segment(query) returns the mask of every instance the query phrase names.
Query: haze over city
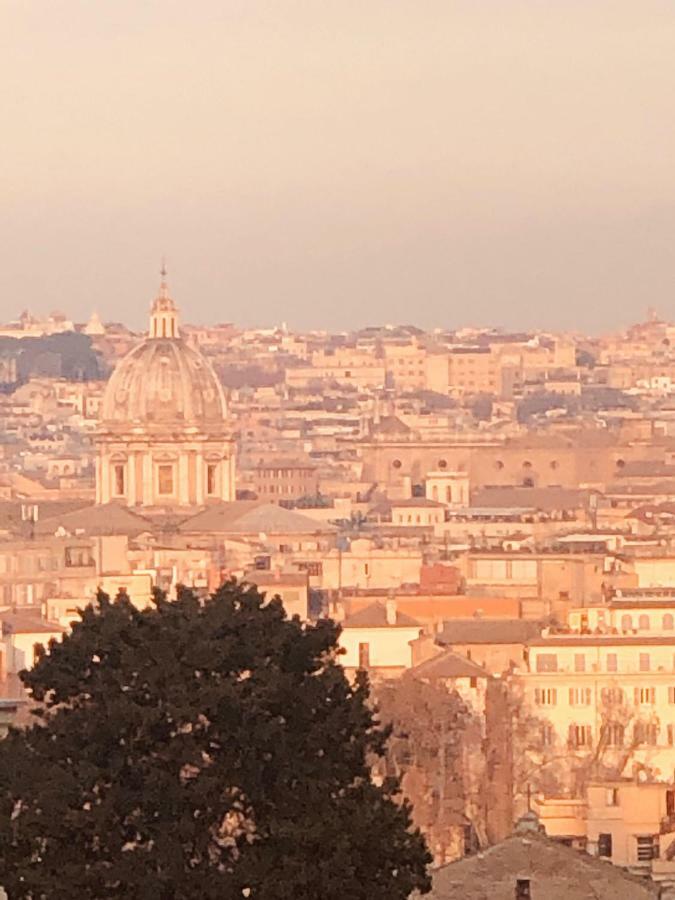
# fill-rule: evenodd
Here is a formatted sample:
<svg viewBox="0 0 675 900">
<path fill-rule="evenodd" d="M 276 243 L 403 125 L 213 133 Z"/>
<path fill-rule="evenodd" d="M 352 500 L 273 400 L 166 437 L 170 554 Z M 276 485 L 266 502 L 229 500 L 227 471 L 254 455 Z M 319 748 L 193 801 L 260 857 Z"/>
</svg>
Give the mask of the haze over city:
<svg viewBox="0 0 675 900">
<path fill-rule="evenodd" d="M 429 328 L 469 324 L 607 331 L 625 325 L 653 306 L 666 316 L 673 311 L 675 208 L 673 85 L 675 81 L 675 18 L 668 2 L 482 2 L 326 2 L 133 2 L 97 3 L 62 0 L 41 3 L 6 0 L 0 13 L 0 60 L 3 133 L 0 233 L 3 249 L 0 282 L 5 316 L 62 308 L 82 322 L 92 312 L 142 328 L 160 257 L 167 254 L 174 290 L 189 321 L 268 325 L 284 320 L 298 328 L 348 329 L 374 323 L 411 322 Z"/>
<path fill-rule="evenodd" d="M 0 297 L 0 900 L 590 900 L 675 900 L 675 119 L 675 6 L 670 2 L 551 0 L 6 0 L 0 4 Z"/>
</svg>

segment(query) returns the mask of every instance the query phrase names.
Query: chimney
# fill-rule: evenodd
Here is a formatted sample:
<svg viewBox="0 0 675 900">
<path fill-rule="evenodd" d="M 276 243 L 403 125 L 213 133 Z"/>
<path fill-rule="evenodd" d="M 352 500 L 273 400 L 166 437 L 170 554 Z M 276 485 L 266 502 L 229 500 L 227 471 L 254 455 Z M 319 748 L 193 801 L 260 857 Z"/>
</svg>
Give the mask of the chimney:
<svg viewBox="0 0 675 900">
<path fill-rule="evenodd" d="M 397 624 L 397 606 L 396 599 L 392 597 L 389 597 L 386 602 L 385 606 L 386 612 L 386 620 L 388 625 L 393 626 Z"/>
</svg>

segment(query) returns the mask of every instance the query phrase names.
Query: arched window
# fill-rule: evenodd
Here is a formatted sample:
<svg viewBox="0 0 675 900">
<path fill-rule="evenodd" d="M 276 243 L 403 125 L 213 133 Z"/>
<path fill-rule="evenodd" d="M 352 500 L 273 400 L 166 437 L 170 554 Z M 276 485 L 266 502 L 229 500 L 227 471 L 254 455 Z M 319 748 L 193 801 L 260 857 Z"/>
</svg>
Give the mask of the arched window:
<svg viewBox="0 0 675 900">
<path fill-rule="evenodd" d="M 438 500 L 438 486 L 433 484 L 432 489 L 432 499 L 436 501 Z"/>
<path fill-rule="evenodd" d="M 662 626 L 663 630 L 672 630 L 675 626 L 675 622 L 672 614 L 667 613 L 663 615 Z"/>
<path fill-rule="evenodd" d="M 451 486 L 447 486 L 446 489 L 446 502 L 451 504 L 452 500 L 452 491 Z"/>
<path fill-rule="evenodd" d="M 621 619 L 621 631 L 632 631 L 633 627 L 632 617 L 628 614 L 624 614 Z"/>
<path fill-rule="evenodd" d="M 643 614 L 639 616 L 638 626 L 639 630 L 649 630 L 650 624 L 649 615 Z"/>
</svg>

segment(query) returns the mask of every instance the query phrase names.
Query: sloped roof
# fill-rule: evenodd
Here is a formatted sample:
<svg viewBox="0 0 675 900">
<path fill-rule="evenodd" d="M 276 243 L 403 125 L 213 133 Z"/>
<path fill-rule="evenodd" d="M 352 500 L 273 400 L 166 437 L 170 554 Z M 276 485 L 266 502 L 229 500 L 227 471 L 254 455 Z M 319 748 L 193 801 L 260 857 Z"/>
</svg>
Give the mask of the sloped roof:
<svg viewBox="0 0 675 900">
<path fill-rule="evenodd" d="M 38 521 L 58 515 L 62 515 L 91 506 L 90 502 L 86 500 L 6 500 L 0 501 L 0 523 L 11 532 L 21 534 L 32 530 L 30 523 L 22 519 L 22 508 L 28 506 L 35 506 L 38 510 Z"/>
<path fill-rule="evenodd" d="M 394 625 L 390 624 L 387 619 L 387 612 L 385 603 L 377 602 L 348 617 L 342 624 L 342 628 L 380 628 L 405 627 L 409 628 L 416 627 L 422 628 L 422 624 L 410 616 L 397 610 L 396 611 L 396 621 Z"/>
<path fill-rule="evenodd" d="M 484 900 L 489 897 L 499 900 L 514 898 L 516 878 L 530 878 L 533 897 L 544 897 L 548 900 L 588 900 L 592 897 L 602 900 L 656 900 L 659 888 L 650 881 L 629 874 L 617 866 L 561 844 L 538 833 L 533 832 L 526 835 L 517 834 L 481 852 L 441 867 L 433 873 L 432 892 L 426 896 L 431 900 Z"/>
<path fill-rule="evenodd" d="M 284 534 L 294 533 L 299 534 L 334 533 L 338 530 L 334 526 L 320 522 L 310 517 L 274 504 L 262 503 L 255 501 L 231 501 L 210 506 L 183 522 L 179 529 L 183 532 L 209 532 L 239 534 L 265 533 Z"/>
<path fill-rule="evenodd" d="M 371 430 L 372 434 L 393 435 L 409 434 L 411 431 L 410 427 L 404 423 L 401 419 L 393 415 L 381 416 L 379 423 L 372 423 Z"/>
<path fill-rule="evenodd" d="M 527 620 L 513 619 L 490 620 L 478 618 L 471 619 L 453 619 L 443 623 L 443 630 L 436 635 L 436 642 L 443 645 L 464 644 L 524 644 L 537 637 L 541 634 L 541 626 L 536 622 Z"/>
<path fill-rule="evenodd" d="M 486 507 L 498 508 L 508 507 L 513 508 L 517 507 L 550 511 L 555 510 L 576 510 L 586 505 L 588 500 L 589 492 L 581 489 L 554 487 L 488 486 L 476 491 L 472 499 L 473 508 Z"/>
<path fill-rule="evenodd" d="M 640 460 L 626 461 L 624 465 L 617 473 L 617 478 L 621 479 L 633 477 L 638 477 L 669 478 L 675 477 L 675 466 L 671 464 L 667 464 L 662 460 L 648 459 L 646 460 Z"/>
<path fill-rule="evenodd" d="M 80 533 L 91 536 L 108 535 L 137 535 L 152 529 L 151 521 L 117 502 L 99 505 L 92 505 L 73 511 L 48 517 L 37 522 L 35 526 L 35 533 L 41 535 L 52 535 L 61 527 L 71 534 Z"/>
<path fill-rule="evenodd" d="M 409 674 L 417 677 L 433 679 L 460 678 L 490 678 L 489 674 L 483 667 L 463 656 L 451 650 L 447 650 L 419 664 L 411 669 Z"/>
<path fill-rule="evenodd" d="M 57 623 L 43 619 L 36 615 L 32 615 L 27 613 L 15 613 L 7 612 L 0 614 L 0 622 L 5 633 L 19 634 L 24 633 L 28 634 L 39 633 L 62 633 L 66 630 Z"/>
</svg>

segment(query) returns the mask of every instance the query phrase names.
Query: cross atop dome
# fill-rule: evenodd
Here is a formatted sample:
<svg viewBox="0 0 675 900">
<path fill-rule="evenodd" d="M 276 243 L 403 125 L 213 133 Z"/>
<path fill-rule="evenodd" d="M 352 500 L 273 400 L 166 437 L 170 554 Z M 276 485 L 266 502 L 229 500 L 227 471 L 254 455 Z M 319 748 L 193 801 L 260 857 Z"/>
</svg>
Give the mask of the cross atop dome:
<svg viewBox="0 0 675 900">
<path fill-rule="evenodd" d="M 178 319 L 178 308 L 170 296 L 166 279 L 167 274 L 165 262 L 163 259 L 160 272 L 161 280 L 158 294 L 153 303 L 151 308 L 149 338 L 179 338 Z"/>
</svg>

